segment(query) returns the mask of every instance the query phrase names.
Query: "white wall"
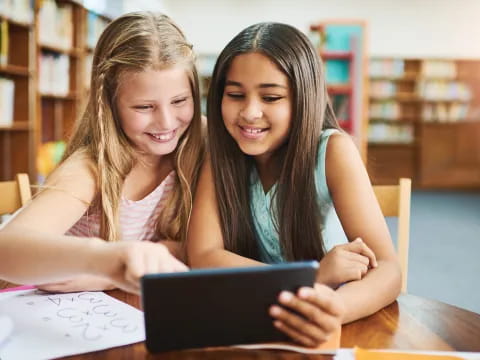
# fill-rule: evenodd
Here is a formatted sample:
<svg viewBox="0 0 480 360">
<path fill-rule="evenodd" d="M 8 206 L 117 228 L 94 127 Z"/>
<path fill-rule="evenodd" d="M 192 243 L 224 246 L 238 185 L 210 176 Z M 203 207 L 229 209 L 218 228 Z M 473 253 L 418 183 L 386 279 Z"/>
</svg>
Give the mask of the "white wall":
<svg viewBox="0 0 480 360">
<path fill-rule="evenodd" d="M 154 1 L 124 0 L 130 4 L 149 3 L 150 10 L 156 6 L 151 3 L 158 4 L 159 9 L 170 15 L 184 30 L 198 53 L 218 53 L 234 35 L 247 26 L 260 21 L 276 21 L 288 23 L 306 32 L 311 23 L 325 19 L 360 19 L 367 20 L 369 27 L 369 36 L 368 47 L 371 55 L 388 56 L 480 58 L 480 0 L 160 0 Z"/>
</svg>

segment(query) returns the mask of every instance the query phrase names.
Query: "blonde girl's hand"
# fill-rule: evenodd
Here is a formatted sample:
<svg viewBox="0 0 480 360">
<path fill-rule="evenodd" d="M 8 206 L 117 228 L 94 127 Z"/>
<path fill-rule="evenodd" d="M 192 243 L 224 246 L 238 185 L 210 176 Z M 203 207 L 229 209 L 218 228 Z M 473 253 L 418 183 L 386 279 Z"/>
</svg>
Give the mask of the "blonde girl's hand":
<svg viewBox="0 0 480 360">
<path fill-rule="evenodd" d="M 284 291 L 279 295 L 278 299 L 281 306 L 277 305 L 272 305 L 269 310 L 270 314 L 274 319 L 274 326 L 287 335 L 293 340 L 304 346 L 315 347 L 328 340 L 331 335 L 340 329 L 345 310 L 340 296 L 333 290 L 325 285 L 315 284 L 314 288 L 306 287 L 300 288 L 297 294 Z"/>
<path fill-rule="evenodd" d="M 370 268 L 375 268 L 378 264 L 374 253 L 359 237 L 350 243 L 336 246 L 327 253 L 321 261 L 317 277 L 318 282 L 329 286 L 335 289 L 340 285 L 346 282 L 362 279 Z"/>
<path fill-rule="evenodd" d="M 158 273 L 179 272 L 188 271 L 188 267 L 176 258 L 170 253 L 165 245 L 151 242 L 145 242 L 128 242 L 108 243 L 105 245 L 110 246 L 110 253 L 104 261 L 109 263 L 106 264 L 107 268 L 104 275 L 109 277 L 115 285 L 126 291 L 139 294 L 140 292 L 140 278 L 144 275 L 150 273 Z"/>
</svg>

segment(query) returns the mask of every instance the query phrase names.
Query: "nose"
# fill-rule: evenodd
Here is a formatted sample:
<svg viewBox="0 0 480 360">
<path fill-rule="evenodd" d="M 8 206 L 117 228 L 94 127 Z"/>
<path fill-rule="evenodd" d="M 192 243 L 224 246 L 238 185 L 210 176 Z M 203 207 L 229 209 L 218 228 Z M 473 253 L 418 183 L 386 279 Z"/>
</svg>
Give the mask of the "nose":
<svg viewBox="0 0 480 360">
<path fill-rule="evenodd" d="M 254 122 L 259 119 L 262 118 L 263 114 L 262 109 L 259 103 L 256 101 L 252 99 L 245 102 L 244 107 L 241 109 L 240 114 L 241 118 L 248 122 Z"/>
<path fill-rule="evenodd" d="M 161 125 L 161 129 L 164 130 L 170 130 L 174 128 L 175 126 L 175 114 L 167 107 L 158 107 L 156 111 L 155 112 L 155 120 L 157 123 Z"/>
</svg>

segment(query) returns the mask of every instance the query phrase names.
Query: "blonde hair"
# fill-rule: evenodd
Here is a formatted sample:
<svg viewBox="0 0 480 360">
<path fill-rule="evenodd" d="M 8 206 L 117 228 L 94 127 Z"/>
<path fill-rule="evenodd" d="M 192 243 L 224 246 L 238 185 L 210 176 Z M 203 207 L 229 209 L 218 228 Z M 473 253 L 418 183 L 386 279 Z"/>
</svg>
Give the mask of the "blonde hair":
<svg viewBox="0 0 480 360">
<path fill-rule="evenodd" d="M 138 154 L 121 127 L 116 108 L 116 94 L 123 74 L 127 72 L 138 72 L 148 69 L 160 70 L 174 66 L 181 65 L 185 67 L 189 78 L 194 102 L 194 115 L 191 123 L 180 139 L 173 156 L 176 174 L 175 185 L 169 194 L 164 209 L 158 219 L 156 227 L 156 239 L 164 238 L 183 241 L 186 237 L 186 233 L 192 206 L 192 199 L 203 154 L 203 144 L 198 77 L 194 63 L 195 59 L 192 47 L 176 24 L 168 16 L 147 12 L 135 12 L 121 16 L 109 24 L 103 32 L 95 49 L 91 80 L 91 89 L 87 105 L 82 117 L 76 123 L 64 156 L 63 161 L 74 153 L 81 152 L 86 154 L 96 165 L 98 193 L 94 206 L 98 206 L 101 211 L 100 236 L 108 241 L 117 241 L 120 237 L 118 220 L 120 200 L 125 179 L 133 167 Z"/>
</svg>

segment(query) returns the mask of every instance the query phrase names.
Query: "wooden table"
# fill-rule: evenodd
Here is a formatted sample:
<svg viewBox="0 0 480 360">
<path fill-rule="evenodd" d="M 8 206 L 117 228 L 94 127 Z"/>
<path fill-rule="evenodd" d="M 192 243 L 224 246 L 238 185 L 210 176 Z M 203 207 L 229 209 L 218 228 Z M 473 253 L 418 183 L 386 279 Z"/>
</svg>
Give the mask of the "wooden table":
<svg viewBox="0 0 480 360">
<path fill-rule="evenodd" d="M 383 348 L 408 350 L 480 351 L 480 315 L 472 312 L 436 301 L 408 294 L 400 296 L 395 302 L 371 316 L 343 326 L 342 330 L 341 347 Z M 177 351 L 152 355 L 148 353 L 143 343 L 121 347 L 103 351 L 70 357 L 67 359 L 193 359 L 283 359 L 287 360 L 314 359 L 332 359 L 332 356 L 308 355 L 279 351 L 258 351 L 224 348 Z M 111 296 L 139 308 L 140 304 L 139 297 L 119 290 L 107 291 Z M 0 289 L 9 286 L 0 281 Z"/>
</svg>

